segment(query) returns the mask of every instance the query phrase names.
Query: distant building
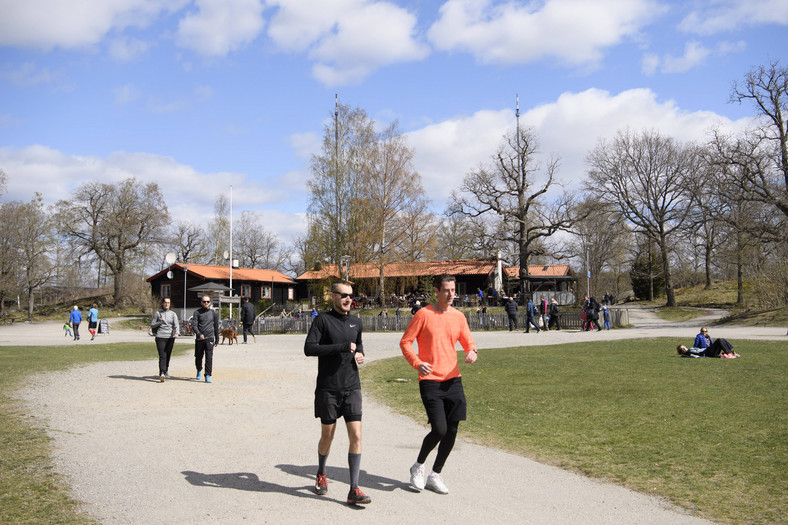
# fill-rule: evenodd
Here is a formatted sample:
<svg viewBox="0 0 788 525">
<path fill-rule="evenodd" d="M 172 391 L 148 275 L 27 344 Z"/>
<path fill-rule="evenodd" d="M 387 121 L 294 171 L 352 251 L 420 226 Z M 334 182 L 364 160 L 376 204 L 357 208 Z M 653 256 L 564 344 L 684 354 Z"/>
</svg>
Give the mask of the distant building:
<svg viewBox="0 0 788 525">
<path fill-rule="evenodd" d="M 482 289 L 486 294 L 488 289 L 494 286 L 497 260 L 459 260 L 455 261 L 430 261 L 384 264 L 385 288 L 386 295 L 407 293 L 418 289 L 419 279 L 442 274 L 451 274 L 457 278 L 457 297 L 475 296 L 477 289 Z M 531 290 L 548 291 L 567 291 L 573 287 L 576 280 L 568 265 L 529 265 L 529 281 Z M 295 278 L 299 285 L 299 294 L 306 292 L 311 296 L 316 294 L 325 296 L 326 290 L 319 288 L 320 283 L 326 284 L 330 281 L 344 277 L 343 270 L 338 264 L 323 265 L 319 270 L 310 270 Z M 379 281 L 380 267 L 372 263 L 349 264 L 348 277 L 354 284 L 354 291 L 359 294 L 373 295 L 377 289 Z M 512 294 L 519 289 L 519 267 L 503 267 L 502 293 Z"/>
<path fill-rule="evenodd" d="M 171 308 L 180 316 L 184 316 L 184 296 L 186 319 L 200 306 L 200 297 L 205 294 L 212 296 L 218 305 L 219 300 L 237 304 L 239 297 L 245 296 L 256 302 L 262 299 L 270 300 L 274 303 L 283 305 L 296 300 L 296 281 L 276 270 L 237 268 L 232 268 L 232 294 L 228 293 L 230 285 L 230 267 L 222 266 L 176 263 L 146 279 L 151 285 L 152 296 L 163 298 L 168 296 L 171 300 Z M 171 278 L 167 275 L 172 271 Z"/>
</svg>

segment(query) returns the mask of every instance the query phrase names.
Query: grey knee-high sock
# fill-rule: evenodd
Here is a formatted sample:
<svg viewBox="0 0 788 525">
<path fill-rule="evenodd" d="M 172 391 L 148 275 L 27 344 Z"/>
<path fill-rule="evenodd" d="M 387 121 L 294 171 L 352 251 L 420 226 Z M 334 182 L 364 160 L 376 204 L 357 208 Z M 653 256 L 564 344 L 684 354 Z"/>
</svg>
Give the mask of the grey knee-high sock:
<svg viewBox="0 0 788 525">
<path fill-rule="evenodd" d="M 325 474 L 325 471 L 326 463 L 328 455 L 323 455 L 319 454 L 319 459 L 318 474 Z"/>
<path fill-rule="evenodd" d="M 350 485 L 351 489 L 358 488 L 360 469 L 361 454 L 354 454 L 348 453 L 348 462 L 350 473 Z"/>
</svg>

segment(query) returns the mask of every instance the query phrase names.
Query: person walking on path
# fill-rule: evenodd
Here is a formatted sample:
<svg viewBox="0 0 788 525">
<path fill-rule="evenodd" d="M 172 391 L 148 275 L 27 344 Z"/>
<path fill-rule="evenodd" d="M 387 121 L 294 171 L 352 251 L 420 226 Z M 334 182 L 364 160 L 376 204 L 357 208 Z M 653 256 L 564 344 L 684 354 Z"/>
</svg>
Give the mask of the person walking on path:
<svg viewBox="0 0 788 525">
<path fill-rule="evenodd" d="M 195 311 L 193 318 L 195 337 L 195 365 L 197 370 L 196 379 L 198 380 L 202 379 L 203 361 L 203 355 L 205 359 L 205 383 L 212 383 L 212 375 L 213 353 L 215 344 L 219 339 L 219 322 L 218 315 L 214 310 L 210 308 L 211 300 L 210 296 L 203 296 L 201 300 L 201 307 Z"/>
<path fill-rule="evenodd" d="M 163 298 L 161 302 L 161 309 L 154 313 L 149 326 L 154 330 L 155 340 L 159 358 L 159 379 L 161 383 L 170 378 L 168 370 L 175 339 L 179 336 L 180 327 L 178 318 L 176 313 L 170 310 L 170 306 L 171 302 L 170 298 Z"/>
<path fill-rule="evenodd" d="M 555 298 L 551 298 L 550 302 L 549 319 L 550 317 L 549 324 L 551 327 L 554 326 L 556 330 L 560 330 L 560 311 L 559 306 Z"/>
<path fill-rule="evenodd" d="M 247 334 L 251 334 L 255 343 L 256 343 L 256 337 L 253 331 L 253 325 L 255 318 L 255 306 L 249 301 L 249 297 L 243 297 L 243 300 L 241 310 L 241 318 L 243 329 L 243 344 L 247 344 Z"/>
<path fill-rule="evenodd" d="M 98 313 L 97 304 L 93 303 L 91 308 L 89 310 L 87 315 L 89 324 L 88 329 L 91 336 L 91 341 L 95 339 L 96 332 L 98 323 Z"/>
<path fill-rule="evenodd" d="M 82 320 L 82 316 L 77 305 L 75 305 L 72 310 L 70 316 L 69 322 L 73 331 L 74 337 L 74 341 L 80 340 L 79 330 L 79 326 Z"/>
<path fill-rule="evenodd" d="M 437 295 L 437 302 L 422 309 L 412 318 L 400 342 L 400 348 L 406 360 L 419 373 L 419 390 L 432 430 L 424 437 L 416 462 L 410 467 L 410 482 L 418 491 L 426 488 L 441 494 L 448 494 L 448 490 L 440 474 L 456 440 L 459 422 L 466 419 L 466 400 L 459 370 L 455 345 L 459 341 L 465 352 L 465 363 L 475 363 L 478 355 L 465 315 L 451 306 L 456 292 L 456 281 L 453 275 L 436 276 L 433 284 Z M 425 463 L 429 454 L 437 446 L 438 450 L 432 471 L 425 480 Z M 413 341 L 418 343 L 418 355 L 413 350 Z"/>
<path fill-rule="evenodd" d="M 365 360 L 362 341 L 362 321 L 350 313 L 352 302 L 352 287 L 349 282 L 342 280 L 332 284 L 331 295 L 333 306 L 331 310 L 314 318 L 304 345 L 304 355 L 318 357 L 318 373 L 316 383 L 314 409 L 315 417 L 321 419 L 321 435 L 318 445 L 318 468 L 314 490 L 317 495 L 325 495 L 328 491 L 326 475 L 326 464 L 335 432 L 337 419 L 344 417 L 349 439 L 348 460 L 350 476 L 350 490 L 347 497 L 347 504 L 358 505 L 368 504 L 372 501 L 359 487 L 359 481 L 362 446 L 362 397 L 358 368 Z"/>
<path fill-rule="evenodd" d="M 539 304 L 539 313 L 541 316 L 541 325 L 545 331 L 549 331 L 548 323 L 549 311 L 549 303 L 545 297 L 541 294 Z"/>
<path fill-rule="evenodd" d="M 529 333 L 531 326 L 535 327 L 538 334 L 540 331 L 539 325 L 535 322 L 535 318 L 537 314 L 536 308 L 530 296 L 528 296 L 526 306 L 526 314 L 527 316 L 525 333 Z"/>
<path fill-rule="evenodd" d="M 512 297 L 508 297 L 504 308 L 507 314 L 508 320 L 509 330 L 510 332 L 517 329 L 517 311 L 518 307 L 517 304 Z"/>
</svg>

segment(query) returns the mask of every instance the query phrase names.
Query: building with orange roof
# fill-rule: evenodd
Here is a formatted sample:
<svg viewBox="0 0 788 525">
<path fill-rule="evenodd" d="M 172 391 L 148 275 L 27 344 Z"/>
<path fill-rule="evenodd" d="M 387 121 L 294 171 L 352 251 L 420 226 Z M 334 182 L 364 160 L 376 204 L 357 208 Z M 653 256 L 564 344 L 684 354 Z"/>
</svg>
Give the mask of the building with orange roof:
<svg viewBox="0 0 788 525">
<path fill-rule="evenodd" d="M 275 270 L 242 268 L 232 268 L 232 294 L 223 290 L 230 285 L 230 267 L 184 263 L 175 263 L 146 279 L 150 283 L 152 295 L 156 297 L 170 297 L 171 307 L 179 316 L 183 316 L 185 310 L 187 319 L 200 304 L 200 297 L 206 293 L 215 298 L 215 306 L 220 300 L 224 303 L 238 303 L 240 297 L 249 297 L 254 302 L 269 300 L 282 306 L 297 300 L 297 282 L 292 278 Z"/>
<path fill-rule="evenodd" d="M 386 294 L 402 294 L 417 290 L 420 279 L 442 274 L 451 274 L 457 278 L 457 292 L 458 298 L 467 295 L 474 296 L 480 287 L 486 293 L 493 283 L 497 264 L 496 260 L 458 260 L 454 261 L 423 261 L 403 263 L 389 263 L 384 266 L 385 286 Z M 542 292 L 567 292 L 561 298 L 564 304 L 575 301 L 570 293 L 575 286 L 576 278 L 568 265 L 529 265 L 529 286 L 531 293 Z M 348 264 L 347 276 L 354 284 L 356 293 L 374 296 L 379 285 L 380 267 L 372 263 Z M 309 284 L 310 295 L 321 292 L 315 290 L 320 285 L 339 278 L 345 278 L 344 271 L 339 265 L 330 264 L 303 273 L 296 278 L 296 282 Z M 503 292 L 508 295 L 512 295 L 519 291 L 519 267 L 507 267 L 503 264 Z"/>
</svg>

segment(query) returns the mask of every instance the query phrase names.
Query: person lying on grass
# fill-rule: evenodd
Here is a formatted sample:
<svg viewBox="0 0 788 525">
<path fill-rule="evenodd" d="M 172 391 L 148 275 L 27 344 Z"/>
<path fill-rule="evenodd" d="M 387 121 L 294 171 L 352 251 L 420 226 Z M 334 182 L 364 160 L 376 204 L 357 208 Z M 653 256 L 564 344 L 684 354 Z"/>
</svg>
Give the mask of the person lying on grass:
<svg viewBox="0 0 788 525">
<path fill-rule="evenodd" d="M 681 357 L 694 358 L 701 358 L 705 357 L 718 358 L 737 358 L 741 356 L 733 351 L 733 346 L 726 339 L 720 338 L 713 342 L 711 346 L 703 349 L 694 347 L 688 348 L 684 345 L 677 345 L 677 352 Z"/>
</svg>

